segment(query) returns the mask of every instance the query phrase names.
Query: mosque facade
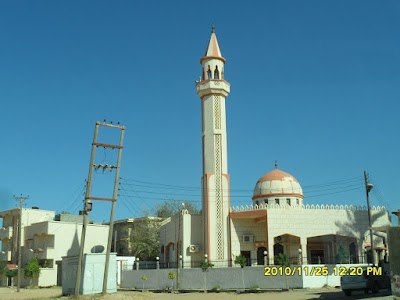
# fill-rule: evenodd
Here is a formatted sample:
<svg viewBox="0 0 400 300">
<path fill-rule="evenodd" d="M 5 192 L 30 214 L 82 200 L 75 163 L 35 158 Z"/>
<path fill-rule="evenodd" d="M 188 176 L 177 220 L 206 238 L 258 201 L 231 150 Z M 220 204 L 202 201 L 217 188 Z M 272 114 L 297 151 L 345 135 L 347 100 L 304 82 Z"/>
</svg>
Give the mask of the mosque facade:
<svg viewBox="0 0 400 300">
<path fill-rule="evenodd" d="M 225 79 L 224 69 L 226 61 L 222 54 L 213 28 L 205 54 L 200 60 L 201 68 L 201 78 L 196 83 L 196 89 L 201 101 L 202 117 L 202 155 L 203 171 L 201 183 L 202 189 L 202 209 L 200 215 L 191 215 L 183 208 L 181 213 L 162 222 L 160 230 L 160 263 L 167 267 L 174 267 L 181 263 L 183 267 L 198 267 L 201 261 L 207 260 L 217 267 L 235 266 L 235 257 L 244 256 L 248 266 L 274 264 L 279 253 L 285 254 L 289 259 L 291 264 L 332 264 L 337 262 L 340 247 L 348 254 L 349 263 L 367 263 L 367 253 L 371 247 L 370 243 L 368 211 L 366 207 L 327 205 L 306 205 L 301 185 L 294 176 L 276 168 L 264 175 L 256 182 L 252 198 L 247 206 L 230 207 L 230 179 L 228 171 L 226 122 L 226 108 L 225 103 L 230 92 L 230 84 Z M 390 226 L 390 214 L 382 207 L 371 207 L 372 227 Z M 386 255 L 385 235 L 374 235 L 374 254 L 381 259 Z"/>
</svg>

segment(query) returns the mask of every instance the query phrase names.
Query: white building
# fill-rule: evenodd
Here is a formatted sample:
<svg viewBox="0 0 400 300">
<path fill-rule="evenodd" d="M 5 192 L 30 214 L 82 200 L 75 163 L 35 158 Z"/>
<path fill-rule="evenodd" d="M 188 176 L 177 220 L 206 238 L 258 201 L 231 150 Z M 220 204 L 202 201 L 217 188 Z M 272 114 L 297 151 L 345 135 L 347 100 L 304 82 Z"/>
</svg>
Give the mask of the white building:
<svg viewBox="0 0 400 300">
<path fill-rule="evenodd" d="M 263 265 L 265 260 L 270 264 L 274 264 L 274 257 L 280 253 L 286 254 L 295 264 L 320 263 L 334 263 L 340 246 L 349 254 L 352 262 L 365 262 L 366 258 L 365 252 L 370 248 L 368 212 L 365 207 L 322 205 L 307 205 L 299 182 L 292 175 L 277 169 L 271 171 L 260 178 L 255 185 L 253 197 L 247 206 L 234 208 L 230 206 L 230 183 L 228 171 L 225 100 L 230 92 L 230 85 L 224 78 L 226 60 L 222 56 L 213 27 L 206 54 L 201 58 L 202 72 L 201 80 L 196 82 L 197 93 L 201 99 L 202 119 L 202 148 L 203 158 L 202 193 L 202 215 L 191 215 L 185 210 L 175 217 L 167 219 L 162 223 L 160 233 L 161 252 L 160 261 L 166 266 L 174 267 L 180 259 L 185 267 L 198 266 L 204 257 L 217 266 L 233 266 L 235 258 L 240 255 L 246 256 L 248 265 Z M 390 226 L 390 216 L 385 208 L 372 208 L 372 227 Z M 385 251 L 384 237 L 374 236 L 374 249 L 380 252 Z"/>
<path fill-rule="evenodd" d="M 22 208 L 22 215 L 21 240 L 22 267 L 31 259 L 36 257 L 41 265 L 41 272 L 38 281 L 38 286 L 46 286 L 61 285 L 61 262 L 63 256 L 68 256 L 79 255 L 81 233 L 82 231 L 82 223 L 77 223 L 76 221 L 82 220 L 81 216 L 67 215 L 58 216 L 60 221 L 55 221 L 55 211 Z M 17 242 L 18 236 L 18 226 L 19 208 L 6 211 L 0 212 L 0 218 L 3 218 L 3 226 L 0 231 L 0 238 L 2 242 L 1 256 L 0 259 L 17 264 L 18 260 Z M 87 229 L 84 253 L 103 252 L 107 244 L 109 225 L 89 224 Z M 27 285 L 28 281 L 22 279 L 22 286 Z M 7 280 L 2 280 L 0 284 L 5 285 Z"/>
</svg>

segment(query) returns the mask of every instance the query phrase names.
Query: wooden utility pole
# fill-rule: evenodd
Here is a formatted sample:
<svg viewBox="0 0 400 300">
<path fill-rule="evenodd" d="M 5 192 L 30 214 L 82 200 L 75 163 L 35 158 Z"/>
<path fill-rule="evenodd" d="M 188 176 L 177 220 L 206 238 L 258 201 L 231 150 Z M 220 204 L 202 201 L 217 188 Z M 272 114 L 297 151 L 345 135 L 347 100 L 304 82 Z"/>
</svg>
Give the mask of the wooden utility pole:
<svg viewBox="0 0 400 300">
<path fill-rule="evenodd" d="M 22 230 L 22 207 L 25 200 L 29 199 L 29 196 L 25 197 L 22 196 L 22 194 L 18 197 L 14 196 L 14 199 L 18 201 L 19 203 L 19 209 L 18 228 L 18 238 L 17 242 L 18 254 L 18 273 L 17 288 L 17 292 L 20 292 L 21 278 L 22 257 L 21 249 L 21 245 L 22 237 L 21 238 Z"/>
<path fill-rule="evenodd" d="M 117 125 L 109 123 L 96 121 L 92 146 L 88 177 L 83 211 L 83 222 L 80 246 L 80 251 L 78 259 L 77 272 L 75 286 L 75 298 L 79 297 L 82 274 L 82 266 L 87 228 L 89 220 L 89 213 L 92 209 L 92 200 L 104 201 L 108 201 L 112 202 L 108 239 L 105 262 L 105 266 L 103 284 L 103 294 L 105 294 L 107 290 L 107 284 L 109 265 L 109 261 L 111 250 L 112 236 L 114 220 L 115 204 L 117 199 L 118 191 L 120 167 L 123 145 L 125 127 L 119 125 L 119 121 Z M 91 192 L 93 169 L 97 170 L 99 169 L 112 171 L 115 169 L 114 189 L 112 198 L 96 197 L 91 196 Z M 100 126 L 115 128 L 121 130 L 119 145 L 106 144 L 97 142 Z M 118 149 L 117 165 L 107 164 L 95 164 L 95 155 L 97 147 L 109 148 L 114 149 Z"/>
<path fill-rule="evenodd" d="M 373 186 L 373 184 L 369 183 L 368 180 L 368 174 L 365 170 L 364 172 L 364 176 L 366 192 L 367 205 L 368 217 L 370 232 L 370 239 L 371 255 L 372 263 L 374 266 L 376 261 L 375 258 L 373 238 L 372 221 L 370 203 L 369 196 L 369 192 L 372 190 Z"/>
</svg>

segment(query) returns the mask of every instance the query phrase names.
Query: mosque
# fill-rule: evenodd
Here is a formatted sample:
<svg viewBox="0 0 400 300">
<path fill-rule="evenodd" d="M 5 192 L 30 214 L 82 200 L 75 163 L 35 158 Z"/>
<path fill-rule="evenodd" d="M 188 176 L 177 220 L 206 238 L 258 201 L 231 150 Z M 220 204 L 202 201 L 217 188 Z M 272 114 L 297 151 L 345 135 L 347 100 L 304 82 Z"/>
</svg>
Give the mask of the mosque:
<svg viewBox="0 0 400 300">
<path fill-rule="evenodd" d="M 200 80 L 196 82 L 197 93 L 201 100 L 202 118 L 202 154 L 203 172 L 201 181 L 202 191 L 202 208 L 201 215 L 191 215 L 184 209 L 177 215 L 162 222 L 160 230 L 160 263 L 167 267 L 173 267 L 180 263 L 184 267 L 199 267 L 200 262 L 206 259 L 217 267 L 235 266 L 235 258 L 240 255 L 245 257 L 247 266 L 274 264 L 274 258 L 280 253 L 287 254 L 291 264 L 327 264 L 336 263 L 339 247 L 346 251 L 350 263 L 367 263 L 367 253 L 371 253 L 382 259 L 386 253 L 386 238 L 383 234 L 373 236 L 373 251 L 371 251 L 369 219 L 367 207 L 328 205 L 307 205 L 301 186 L 294 176 L 276 168 L 259 178 L 255 185 L 252 199 L 247 206 L 230 207 L 230 179 L 228 171 L 226 121 L 226 99 L 230 92 L 230 84 L 225 79 L 225 59 L 221 54 L 214 27 L 205 54 L 200 60 L 202 68 Z M 371 207 L 371 227 L 390 226 L 390 214 L 382 207 Z"/>
</svg>

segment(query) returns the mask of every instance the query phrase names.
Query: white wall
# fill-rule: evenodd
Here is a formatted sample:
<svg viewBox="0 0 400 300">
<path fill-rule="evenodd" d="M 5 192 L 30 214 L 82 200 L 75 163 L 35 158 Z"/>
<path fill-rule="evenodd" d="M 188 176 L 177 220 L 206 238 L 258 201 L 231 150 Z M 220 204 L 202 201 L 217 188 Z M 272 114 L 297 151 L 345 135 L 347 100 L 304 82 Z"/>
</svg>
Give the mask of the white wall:
<svg viewBox="0 0 400 300">
<path fill-rule="evenodd" d="M 23 265 L 32 258 L 52 260 L 52 266 L 47 268 L 42 268 L 42 272 L 39 279 L 39 286 L 51 286 L 57 284 L 57 274 L 58 270 L 57 261 L 61 261 L 63 256 L 70 256 L 79 255 L 80 243 L 82 228 L 82 224 L 76 224 L 68 222 L 50 221 L 52 222 L 46 222 L 36 223 L 29 226 L 25 227 L 27 239 L 33 239 L 33 249 L 35 252 L 30 251 L 27 247 L 23 247 Z M 109 225 L 89 224 L 87 229 L 84 253 L 91 253 L 92 247 L 100 245 L 106 249 Z M 36 252 L 35 242 L 40 241 L 40 236 L 45 237 L 54 236 L 54 240 L 53 247 L 44 247 L 42 252 Z"/>
</svg>

